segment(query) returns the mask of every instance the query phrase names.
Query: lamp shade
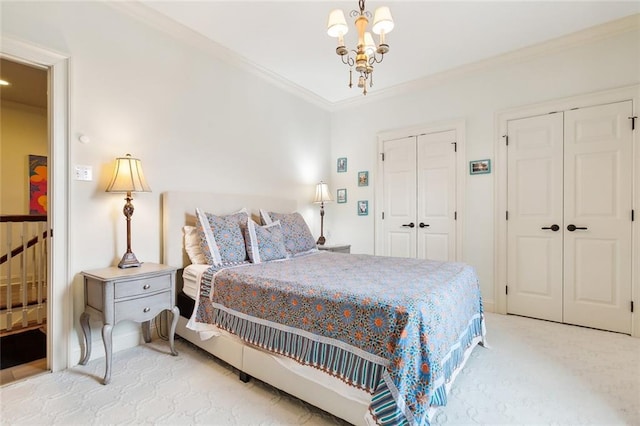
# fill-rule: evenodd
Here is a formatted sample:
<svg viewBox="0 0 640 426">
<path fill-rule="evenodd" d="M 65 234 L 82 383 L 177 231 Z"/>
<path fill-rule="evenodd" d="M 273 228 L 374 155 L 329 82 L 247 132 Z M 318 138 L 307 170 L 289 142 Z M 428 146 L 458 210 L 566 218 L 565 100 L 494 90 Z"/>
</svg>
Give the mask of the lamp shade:
<svg viewBox="0 0 640 426">
<path fill-rule="evenodd" d="M 316 203 L 328 202 L 333 201 L 327 184 L 323 182 L 317 183 L 315 195 L 313 202 Z"/>
<path fill-rule="evenodd" d="M 364 37 L 364 45 L 365 53 L 370 57 L 374 55 L 376 51 L 376 46 L 372 36 L 370 32 L 365 32 Z"/>
<path fill-rule="evenodd" d="M 393 30 L 394 26 L 394 22 L 392 18 L 391 13 L 388 7 L 384 6 L 376 9 L 373 22 L 372 31 L 376 34 L 381 34 L 383 31 L 386 35 Z"/>
<path fill-rule="evenodd" d="M 151 190 L 147 183 L 143 173 L 141 163 L 139 159 L 131 157 L 128 153 L 125 157 L 120 157 L 116 158 L 116 162 L 112 179 L 105 192 L 151 192 Z"/>
<path fill-rule="evenodd" d="M 327 27 L 327 34 L 332 37 L 338 37 L 347 33 L 348 29 L 343 11 L 340 9 L 335 9 L 330 12 Z"/>
</svg>

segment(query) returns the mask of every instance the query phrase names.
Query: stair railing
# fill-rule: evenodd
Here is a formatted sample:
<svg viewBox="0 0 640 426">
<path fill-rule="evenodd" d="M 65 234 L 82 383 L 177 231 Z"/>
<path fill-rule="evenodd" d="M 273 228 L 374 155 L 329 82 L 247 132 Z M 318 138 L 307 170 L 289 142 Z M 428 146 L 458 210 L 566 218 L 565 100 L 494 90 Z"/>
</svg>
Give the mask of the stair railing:
<svg viewBox="0 0 640 426">
<path fill-rule="evenodd" d="M 47 228 L 47 215 L 0 215 L 0 243 L 6 247 L 6 254 L 0 255 L 0 267 L 5 270 L 0 275 L 0 295 L 0 331 L 10 331 L 16 326 L 22 329 L 34 324 L 42 324 L 46 321 L 47 279 L 47 243 L 53 232 Z"/>
</svg>

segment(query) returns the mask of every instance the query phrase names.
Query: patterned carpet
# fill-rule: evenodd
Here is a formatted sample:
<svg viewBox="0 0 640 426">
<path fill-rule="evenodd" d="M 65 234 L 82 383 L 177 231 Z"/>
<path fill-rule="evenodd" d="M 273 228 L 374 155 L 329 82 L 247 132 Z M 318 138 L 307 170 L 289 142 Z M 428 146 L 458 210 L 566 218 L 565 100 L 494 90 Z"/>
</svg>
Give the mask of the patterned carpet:
<svg viewBox="0 0 640 426">
<path fill-rule="evenodd" d="M 489 350 L 478 346 L 453 386 L 448 405 L 435 416 L 433 425 L 464 425 L 471 424 L 640 425 L 640 340 L 628 336 L 518 317 L 487 314 Z M 158 341 L 114 354 L 112 381 L 107 387 L 99 383 L 104 371 L 104 359 L 53 374 L 45 374 L 2 387 L 0 391 L 0 425 L 81 424 L 115 424 L 316 425 L 336 425 L 344 422 L 255 380 L 245 384 L 239 381 L 234 370 L 184 341 L 177 340 L 178 357 L 169 356 L 166 342 Z"/>
</svg>

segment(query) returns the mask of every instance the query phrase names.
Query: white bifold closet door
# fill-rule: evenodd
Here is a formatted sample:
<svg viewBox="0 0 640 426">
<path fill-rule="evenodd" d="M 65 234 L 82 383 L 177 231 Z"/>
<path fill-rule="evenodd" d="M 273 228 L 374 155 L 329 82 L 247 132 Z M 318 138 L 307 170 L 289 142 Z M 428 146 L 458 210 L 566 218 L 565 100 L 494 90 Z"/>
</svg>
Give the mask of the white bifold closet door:
<svg viewBox="0 0 640 426">
<path fill-rule="evenodd" d="M 507 244 L 508 282 L 507 311 L 511 313 L 626 333 L 631 331 L 631 265 L 633 151 L 631 127 L 628 118 L 632 112 L 631 100 L 515 120 L 508 122 L 508 199 Z"/>
<path fill-rule="evenodd" d="M 455 224 L 456 204 L 456 165 L 455 156 L 456 130 L 449 130 L 385 141 L 383 143 L 384 160 L 383 165 L 383 209 L 385 213 L 383 229 L 384 255 L 398 257 L 407 257 L 446 261 L 455 261 L 456 249 L 456 228 Z"/>
</svg>

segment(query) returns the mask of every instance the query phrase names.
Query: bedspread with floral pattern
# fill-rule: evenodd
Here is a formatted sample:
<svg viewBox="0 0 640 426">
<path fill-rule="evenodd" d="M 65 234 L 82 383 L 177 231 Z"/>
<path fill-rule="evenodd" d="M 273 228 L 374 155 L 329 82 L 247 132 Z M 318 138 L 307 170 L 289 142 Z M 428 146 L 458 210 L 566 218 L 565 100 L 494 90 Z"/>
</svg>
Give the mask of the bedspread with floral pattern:
<svg viewBox="0 0 640 426">
<path fill-rule="evenodd" d="M 463 359 L 465 351 L 484 336 L 484 322 L 479 285 L 474 269 L 465 264 L 363 255 L 349 255 L 327 252 L 322 252 L 286 260 L 209 271 L 209 279 L 213 278 L 210 304 L 202 304 L 195 321 L 212 323 L 237 335 L 246 341 L 321 369 L 372 394 L 371 413 L 379 424 L 428 424 L 429 406 L 446 404 L 445 384 Z"/>
</svg>

